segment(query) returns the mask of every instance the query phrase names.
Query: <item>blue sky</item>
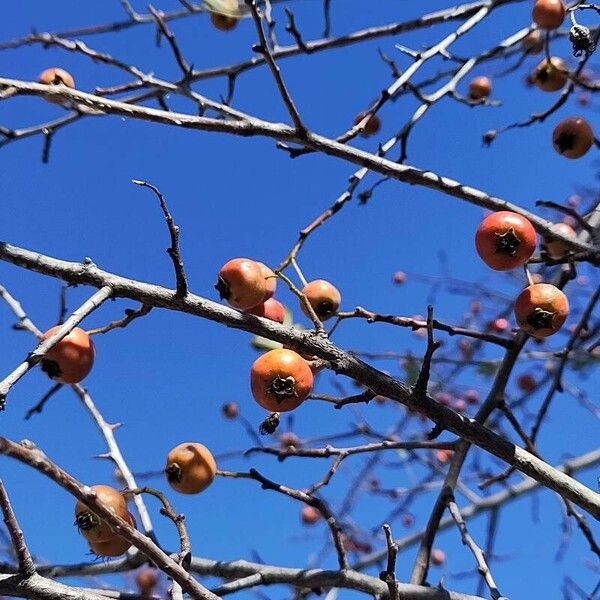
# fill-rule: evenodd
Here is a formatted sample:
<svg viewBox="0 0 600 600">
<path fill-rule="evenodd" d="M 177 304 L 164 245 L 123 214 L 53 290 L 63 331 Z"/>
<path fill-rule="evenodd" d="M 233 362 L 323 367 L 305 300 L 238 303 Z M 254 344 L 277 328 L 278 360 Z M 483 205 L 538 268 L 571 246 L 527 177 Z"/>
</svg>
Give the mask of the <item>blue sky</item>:
<svg viewBox="0 0 600 600">
<path fill-rule="evenodd" d="M 182 250 L 192 292 L 216 299 L 213 285 L 220 266 L 234 256 L 252 256 L 274 266 L 288 253 L 299 231 L 343 192 L 354 167 L 336 159 L 311 155 L 292 160 L 269 139 L 250 139 L 185 131 L 113 117 L 82 121 L 57 133 L 48 165 L 40 163 L 42 140 L 36 137 L 0 149 L 1 239 L 71 261 L 91 257 L 102 268 L 142 280 L 173 286 L 172 266 L 164 251 L 169 241 L 159 207 L 151 193 L 131 184 L 131 179 L 146 179 L 161 188 L 182 231 Z M 124 454 L 135 473 L 161 469 L 168 449 L 185 440 L 198 440 L 219 454 L 253 445 L 240 423 L 223 421 L 219 409 L 226 400 L 239 402 L 243 415 L 256 427 L 265 414 L 249 395 L 248 371 L 257 354 L 246 334 L 176 313 L 155 311 L 129 328 L 97 338 L 97 363 L 85 383 L 106 419 L 125 423 L 116 433 Z M 408 316 L 424 313 L 432 300 L 439 320 L 459 323 L 475 296 L 449 293 L 410 278 L 404 287 L 391 284 L 394 271 L 475 282 L 513 297 L 523 285 L 522 277 L 501 275 L 487 270 L 474 251 L 473 236 L 483 210 L 431 191 L 394 182 L 381 185 L 365 207 L 354 201 L 308 240 L 298 260 L 308 279 L 329 278 L 342 292 L 344 309 L 360 305 L 378 312 Z M 530 57 L 516 74 L 495 80 L 493 98 L 503 102 L 500 108 L 471 108 L 447 100 L 432 109 L 410 138 L 408 163 L 443 174 L 531 209 L 539 199 L 561 202 L 581 184 L 593 184 L 596 156 L 594 149 L 580 161 L 567 161 L 553 152 L 549 135 L 560 118 L 584 111 L 573 99 L 543 124 L 502 134 L 489 149 L 482 148 L 481 134 L 547 108 L 556 96 L 525 88 L 523 78 L 540 57 Z M 322 524 L 308 531 L 299 525 L 299 505 L 247 481 L 218 480 L 206 493 L 193 498 L 171 495 L 177 509 L 186 513 L 196 555 L 225 560 L 258 556 L 267 563 L 301 567 L 311 563 L 328 537 Z M 284 77 L 307 125 L 318 133 L 335 136 L 391 82 L 389 70 L 377 56 L 379 47 L 405 68 L 410 61 L 393 47 L 396 42 L 416 49 L 438 40 L 457 25 L 451 23 L 436 28 L 280 62 Z M 493 572 L 503 595 L 524 598 L 535 572 L 538 597 L 556 598 L 565 573 L 590 591 L 597 576 L 584 563 L 592 557 L 577 530 L 562 563 L 552 563 L 561 535 L 561 507 L 547 492 L 513 504 L 502 511 Z M 23 415 L 51 386 L 39 371 L 29 374 L 11 393 L 3 419 L 2 435 L 33 440 L 55 461 L 85 483 L 112 482 L 112 466 L 93 457 L 105 450 L 103 441 L 73 394 L 63 389 L 39 416 L 24 422 Z M 52 563 L 85 560 L 87 548 L 72 526 L 73 500 L 42 477 L 4 458 L 0 469 L 34 554 Z M 52 31 L 122 19 L 119 2 L 23 2 L 6 5 L 0 38 L 9 39 L 35 30 Z M 204 16 L 171 23 L 185 56 L 197 69 L 231 63 L 250 57 L 256 33 L 249 19 L 228 35 L 214 30 Z M 0 53 L 1 75 L 32 81 L 48 66 L 61 66 L 72 72 L 81 91 L 124 82 L 123 74 L 63 51 L 35 46 Z M 554 462 L 597 447 L 598 422 L 567 393 L 557 396 L 539 440 L 542 453 Z M 293 430 L 302 438 L 349 431 L 363 420 L 379 432 L 389 430 L 404 414 L 398 408 L 373 404 L 342 411 L 312 401 L 293 414 Z M 85 43 L 169 80 L 179 76 L 168 48 L 155 48 L 153 31 L 144 25 L 122 33 L 87 37 Z M 54 324 L 58 311 L 59 283 L 0 263 L 0 282 L 16 296 L 42 330 Z M 338 35 L 368 26 L 413 18 L 423 11 L 422 2 L 339 0 L 333 2 L 333 34 Z M 334 335 L 340 347 L 358 350 L 423 353 L 424 343 L 408 330 L 348 321 Z M 272 121 L 289 120 L 268 70 L 262 67 L 242 75 L 236 84 L 235 107 Z M 481 52 L 530 22 L 528 1 L 505 7 L 453 47 L 459 55 Z M 283 462 L 257 457 L 222 461 L 221 468 L 246 470 L 252 465 L 276 480 L 299 488 L 323 476 L 329 463 L 296 458 Z M 474 592 L 474 579 L 457 579 L 455 575 L 473 568 L 472 559 L 452 529 L 439 535 L 436 545 L 447 550 L 448 565 L 431 573 L 432 584 L 443 575 L 448 588 Z M 20 128 L 60 116 L 63 110 L 33 97 L 0 103 L 0 125 Z M 28 335 L 10 330 L 15 317 L 0 307 L 1 370 L 7 374 L 33 346 Z M 414 97 L 404 96 L 381 110 L 382 130 L 376 139 L 358 140 L 355 145 L 372 151 L 398 129 L 417 106 Z M 347 519 L 366 532 L 394 509 L 394 502 L 362 493 Z M 384 487 L 405 487 L 422 472 L 402 467 L 402 457 L 388 452 L 374 472 Z M 367 458 L 349 458 L 324 495 L 337 509 Z M 290 4 L 306 40 L 322 32 L 321 2 L 296 0 Z M 119 317 L 134 303 L 119 301 L 107 303 L 84 323 L 90 329 Z M 490 382 L 470 369 L 449 385 L 454 392 L 473 387 L 484 395 Z M 174 532 L 150 499 L 156 528 L 167 547 L 176 545 Z M 336 382 L 352 393 L 352 384 L 328 373 L 319 378 L 316 392 L 337 394 Z M 194 89 L 216 99 L 227 91 L 225 79 L 199 83 Z M 424 525 L 434 495 L 412 506 L 417 528 Z M 570 373 L 567 380 L 588 393 L 598 387 L 596 374 L 582 379 Z M 68 306 L 73 310 L 91 294 L 90 289 L 69 289 Z M 415 548 L 399 556 L 398 576 L 409 576 Z M 583 305 L 587 289 L 572 283 L 571 298 L 575 311 Z M 307 325 L 292 296 L 280 287 L 279 298 L 294 309 L 297 320 Z M 485 517 L 472 523 L 473 535 L 483 540 L 487 523 Z M 493 76 L 505 66 L 502 60 L 473 72 Z M 485 302 L 484 318 L 492 318 L 505 304 Z M 573 61 L 565 43 L 555 43 L 552 52 Z M 598 469 L 581 473 L 580 480 L 593 487 Z M 417 80 L 448 66 L 434 60 Z M 286 588 L 265 590 L 271 599 L 287 596 Z M 396 360 L 380 366 L 403 377 Z M 559 334 L 547 347 L 558 350 L 567 338 Z M 407 533 L 399 521 L 391 523 L 397 536 Z M 180 6 L 176 1 L 158 3 L 164 11 Z M 427 11 L 447 6 L 438 1 L 427 3 Z M 485 349 L 485 358 L 498 358 L 497 349 Z M 440 335 L 449 351 L 457 341 Z M 190 109 L 183 101 L 173 100 L 174 109 Z M 543 397 L 537 393 L 530 407 L 534 411 Z M 281 42 L 293 41 L 280 27 Z M 148 483 L 166 489 L 160 477 Z M 583 268 L 594 286 L 599 278 Z M 594 125 L 596 109 L 585 112 Z M 276 17 L 283 26 L 284 16 L 277 6 Z M 335 565 L 330 553 L 322 564 Z"/>
</svg>

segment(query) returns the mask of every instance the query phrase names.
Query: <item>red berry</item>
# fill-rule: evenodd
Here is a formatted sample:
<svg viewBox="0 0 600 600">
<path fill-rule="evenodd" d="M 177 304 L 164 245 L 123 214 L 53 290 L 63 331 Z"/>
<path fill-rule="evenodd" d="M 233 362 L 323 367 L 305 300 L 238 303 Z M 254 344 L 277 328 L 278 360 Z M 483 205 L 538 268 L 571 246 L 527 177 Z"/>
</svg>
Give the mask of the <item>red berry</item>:
<svg viewBox="0 0 600 600">
<path fill-rule="evenodd" d="M 491 214 L 483 220 L 478 228 L 475 240 L 477 252 L 483 261 L 492 269 L 501 271 L 508 270 L 521 266 L 527 262 L 534 252 L 536 245 L 536 232 L 530 222 L 524 217 L 516 213 L 508 211 L 500 211 Z"/>
</svg>

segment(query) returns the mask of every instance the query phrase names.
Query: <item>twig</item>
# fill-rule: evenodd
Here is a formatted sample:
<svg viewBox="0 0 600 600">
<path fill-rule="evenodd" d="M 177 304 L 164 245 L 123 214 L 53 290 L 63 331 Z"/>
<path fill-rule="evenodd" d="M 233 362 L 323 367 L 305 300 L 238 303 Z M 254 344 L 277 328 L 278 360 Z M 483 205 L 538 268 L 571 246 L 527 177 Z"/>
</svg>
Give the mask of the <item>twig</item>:
<svg viewBox="0 0 600 600">
<path fill-rule="evenodd" d="M 493 600 L 499 600 L 502 596 L 498 590 L 497 586 L 494 580 L 482 550 L 476 543 L 468 531 L 463 517 L 452 493 L 447 498 L 447 507 L 459 530 L 463 544 L 467 546 L 472 553 L 476 561 L 478 571 L 486 582 Z"/>
<path fill-rule="evenodd" d="M 239 478 L 255 480 L 260 483 L 263 489 L 273 490 L 314 507 L 322 514 L 329 526 L 337 553 L 339 566 L 343 570 L 348 569 L 348 564 L 344 548 L 342 531 L 327 503 L 323 500 L 301 491 L 290 488 L 272 481 L 261 474 L 255 469 L 250 469 L 249 472 L 240 472 L 218 471 L 217 474 L 224 477 Z"/>
<path fill-rule="evenodd" d="M 131 180 L 134 184 L 151 189 L 155 194 L 159 200 L 169 231 L 171 239 L 171 247 L 167 249 L 167 253 L 171 257 L 174 267 L 176 275 L 176 282 L 177 296 L 184 297 L 188 292 L 188 284 L 180 251 L 179 240 L 180 232 L 179 228 L 175 223 L 163 195 L 157 187 L 144 181 L 138 180 Z"/>
<path fill-rule="evenodd" d="M 387 546 L 388 558 L 386 570 L 381 572 L 379 578 L 387 584 L 389 591 L 389 596 L 390 600 L 399 600 L 398 582 L 395 575 L 396 567 L 396 560 L 398 551 L 398 547 L 394 542 L 390 526 L 384 523 L 383 527 L 386 539 Z"/>
<path fill-rule="evenodd" d="M 25 420 L 29 420 L 34 414 L 40 414 L 42 411 L 45 405 L 55 393 L 59 391 L 63 387 L 63 383 L 57 383 L 42 397 L 40 401 L 27 411 L 25 415 Z"/>
<path fill-rule="evenodd" d="M 0 508 L 3 514 L 3 519 L 9 532 L 19 563 L 19 571 L 24 577 L 28 578 L 35 574 L 35 568 L 32 557 L 29 551 L 15 515 L 2 480 L 0 480 Z"/>
<path fill-rule="evenodd" d="M 414 391 L 415 395 L 420 396 L 426 394 L 429 381 L 431 362 L 434 352 L 441 346 L 440 342 L 434 340 L 433 333 L 433 306 L 429 305 L 427 310 L 428 314 L 427 319 L 427 335 L 428 339 L 426 351 L 423 360 L 420 372 L 416 383 L 414 387 Z"/>
<path fill-rule="evenodd" d="M 125 316 L 121 319 L 113 321 L 105 326 L 98 328 L 87 330 L 88 335 L 92 336 L 93 335 L 104 334 L 117 328 L 124 328 L 137 318 L 147 315 L 152 309 L 152 307 L 142 304 L 137 310 L 125 309 Z"/>
<path fill-rule="evenodd" d="M 192 75 L 192 69 L 185 59 L 177 43 L 175 36 L 167 26 L 162 13 L 158 11 L 149 3 L 148 9 L 156 21 L 161 33 L 167 40 L 172 50 L 178 65 L 183 73 L 184 79 L 186 80 Z"/>
<path fill-rule="evenodd" d="M 307 130 L 303 122 L 292 98 L 286 86 L 279 68 L 269 47 L 262 23 L 262 19 L 256 4 L 256 0 L 244 0 L 251 11 L 259 38 L 260 44 L 254 47 L 256 51 L 263 55 L 272 73 L 281 96 L 294 124 L 298 136 L 302 138 L 306 136 Z"/>
<path fill-rule="evenodd" d="M 191 544 L 185 523 L 185 516 L 175 511 L 169 501 L 163 493 L 153 488 L 145 486 L 140 488 L 127 489 L 126 492 L 134 495 L 143 494 L 148 494 L 157 498 L 163 505 L 160 512 L 174 523 L 177 529 L 180 540 L 179 564 L 188 570 L 191 558 Z"/>
<path fill-rule="evenodd" d="M 42 338 L 43 332 L 36 327 L 26 314 L 21 305 L 4 287 L 0 286 L 0 296 L 7 304 L 15 314 L 19 320 L 17 324 L 13 326 L 16 329 L 21 329 L 29 331 L 38 338 Z"/>
</svg>

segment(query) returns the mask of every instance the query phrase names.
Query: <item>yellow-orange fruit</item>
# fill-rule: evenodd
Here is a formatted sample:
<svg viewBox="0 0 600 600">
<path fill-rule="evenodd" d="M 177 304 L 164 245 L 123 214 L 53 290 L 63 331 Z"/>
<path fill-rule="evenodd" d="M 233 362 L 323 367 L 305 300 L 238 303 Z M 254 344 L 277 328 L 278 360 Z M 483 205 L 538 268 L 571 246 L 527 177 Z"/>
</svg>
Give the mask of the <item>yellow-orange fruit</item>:
<svg viewBox="0 0 600 600">
<path fill-rule="evenodd" d="M 75 522 L 83 536 L 90 542 L 102 542 L 107 541 L 114 537 L 115 533 L 109 525 L 80 501 L 77 501 L 75 508 Z M 126 519 L 128 514 L 127 503 L 123 495 L 117 490 L 110 486 L 104 485 L 94 485 L 91 489 L 96 493 L 98 500 L 117 516 Z"/>
<path fill-rule="evenodd" d="M 544 247 L 549 256 L 554 259 L 560 259 L 568 252 L 568 248 L 565 243 L 559 240 L 544 240 Z M 559 223 L 551 227 L 551 230 L 571 238 L 575 238 L 577 235 L 574 229 L 569 225 L 565 223 Z"/>
<path fill-rule="evenodd" d="M 67 335 L 47 352 L 41 362 L 41 369 L 53 379 L 61 383 L 68 384 L 79 383 L 88 375 L 92 368 L 95 357 L 95 346 L 90 336 L 83 330 L 77 327 Z M 42 335 L 41 341 L 44 341 L 55 334 L 62 326 L 54 326 Z"/>
<path fill-rule="evenodd" d="M 168 482 L 176 491 L 186 494 L 197 494 L 206 489 L 213 482 L 217 469 L 217 465 L 211 452 L 203 445 L 199 443 L 187 442 L 179 445 L 169 452 L 165 469 Z"/>
<path fill-rule="evenodd" d="M 554 285 L 544 283 L 532 284 L 524 289 L 515 301 L 514 311 L 517 322 L 520 328 L 527 333 L 538 338 L 547 337 L 557 332 L 563 325 L 569 313 L 569 305 L 568 300 L 564 293 Z"/>
<path fill-rule="evenodd" d="M 313 374 L 306 360 L 292 350 L 283 348 L 271 350 L 259 357 L 251 367 L 251 388 L 254 398 L 260 406 L 272 412 L 285 412 L 293 410 L 299 406 L 311 392 L 313 383 Z"/>
<path fill-rule="evenodd" d="M 341 296 L 339 291 L 329 282 L 325 280 L 315 280 L 310 282 L 303 288 L 302 292 L 316 313 L 320 320 L 325 320 L 333 316 L 340 306 L 341 302 Z M 302 310 L 306 316 L 310 316 L 302 301 L 300 304 Z"/>
</svg>

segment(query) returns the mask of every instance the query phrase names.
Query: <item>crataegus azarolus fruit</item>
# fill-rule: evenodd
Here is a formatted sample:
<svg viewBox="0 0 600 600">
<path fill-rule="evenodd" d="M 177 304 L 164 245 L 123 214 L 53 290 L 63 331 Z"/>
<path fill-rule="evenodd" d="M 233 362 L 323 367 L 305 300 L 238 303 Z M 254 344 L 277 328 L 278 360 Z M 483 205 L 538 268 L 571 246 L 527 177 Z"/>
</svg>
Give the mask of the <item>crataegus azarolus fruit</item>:
<svg viewBox="0 0 600 600">
<path fill-rule="evenodd" d="M 562 23 L 566 14 L 566 8 L 563 0 L 536 0 L 532 12 L 532 20 L 542 29 L 550 30 L 558 28 Z"/>
<path fill-rule="evenodd" d="M 179 445 L 169 452 L 165 469 L 168 482 L 176 491 L 186 494 L 194 494 L 202 492 L 212 483 L 216 474 L 217 466 L 212 454 L 203 444 L 187 442 Z"/>
<path fill-rule="evenodd" d="M 568 70 L 565 62 L 560 57 L 550 57 L 552 58 L 542 60 L 537 66 L 533 74 L 533 82 L 541 91 L 552 92 L 562 89 L 568 80 Z"/>
<path fill-rule="evenodd" d="M 220 0 L 219 5 L 219 12 L 211 12 L 210 18 L 213 25 L 218 30 L 226 32 L 232 30 L 237 26 L 239 19 L 236 15 L 239 11 L 238 0 Z"/>
<path fill-rule="evenodd" d="M 64 85 L 69 88 L 74 89 L 75 87 L 74 79 L 71 74 L 62 68 L 55 67 L 53 68 L 48 68 L 41 73 L 38 79 L 39 83 L 47 85 Z M 51 103 L 62 105 L 65 101 L 61 98 L 48 96 L 44 98 Z"/>
<path fill-rule="evenodd" d="M 560 122 L 554 130 L 552 138 L 553 145 L 556 151 L 563 156 L 570 159 L 576 159 L 581 157 L 586 154 L 594 143 L 594 134 L 592 128 L 586 120 L 580 117 L 570 117 Z"/>
<path fill-rule="evenodd" d="M 480 76 L 475 78 L 470 82 L 469 87 L 469 97 L 473 100 L 481 100 L 490 96 L 492 89 L 492 82 L 488 77 Z"/>
<path fill-rule="evenodd" d="M 71 74 L 62 68 L 55 67 L 44 70 L 40 75 L 38 79 L 39 83 L 50 85 L 57 85 L 61 84 L 71 88 L 75 88 L 74 80 Z"/>
<path fill-rule="evenodd" d="M 500 211 L 490 215 L 483 220 L 478 228 L 475 241 L 477 251 L 482 260 L 492 269 L 500 271 L 508 270 L 524 265 L 533 254 L 536 244 L 536 232 L 532 225 L 525 217 L 510 211 Z"/>
<path fill-rule="evenodd" d="M 105 541 L 89 541 L 90 548 L 97 556 L 108 557 L 116 557 L 125 553 L 131 546 L 130 542 L 117 534 L 113 534 L 111 538 Z M 131 513 L 127 513 L 124 519 L 131 527 L 136 528 L 136 524 L 135 519 Z"/>
<path fill-rule="evenodd" d="M 377 114 L 373 114 L 367 121 L 361 133 L 362 137 L 370 137 L 376 134 L 380 130 L 381 124 L 380 118 Z M 359 124 L 366 116 L 367 113 L 361 112 L 356 117 L 354 121 L 355 126 Z"/>
<path fill-rule="evenodd" d="M 285 320 L 285 308 L 279 301 L 274 298 L 269 298 L 268 300 L 246 311 L 247 312 L 254 315 L 272 320 L 281 324 L 283 324 Z"/>
<path fill-rule="evenodd" d="M 557 332 L 563 325 L 569 313 L 569 305 L 568 300 L 564 293 L 554 285 L 543 283 L 528 285 L 515 300 L 514 311 L 517 322 L 520 328 L 527 333 L 538 338 L 547 337 Z"/>
<path fill-rule="evenodd" d="M 103 542 L 112 539 L 115 533 L 109 525 L 91 510 L 83 503 L 83 502 L 78 501 L 75 507 L 75 522 L 81 534 L 90 542 Z M 118 490 L 106 485 L 96 485 L 91 488 L 96 494 L 98 500 L 117 516 L 126 519 L 128 514 L 127 503 L 124 497 Z"/>
<path fill-rule="evenodd" d="M 567 245 L 563 242 L 559 240 L 544 240 L 543 247 L 549 256 L 554 259 L 559 259 L 564 257 L 568 251 Z M 566 223 L 559 223 L 552 226 L 551 230 L 555 232 L 574 239 L 577 235 L 574 229 Z"/>
<path fill-rule="evenodd" d="M 282 348 L 269 351 L 258 358 L 251 367 L 251 389 L 254 397 L 258 404 L 267 410 L 273 412 L 286 412 L 297 408 L 311 392 L 313 383 L 313 374 L 306 360 L 297 353 L 291 350 Z"/>
<path fill-rule="evenodd" d="M 138 572 L 136 576 L 136 584 L 141 595 L 148 596 L 152 594 L 159 581 L 159 572 L 156 568 L 146 567 Z"/>
<path fill-rule="evenodd" d="M 95 348 L 90 336 L 83 330 L 76 327 L 60 341 L 47 352 L 41 361 L 41 368 L 51 378 L 61 383 L 68 384 L 79 383 L 88 375 L 92 368 L 95 357 Z M 45 332 L 40 341 L 44 341 L 55 334 L 62 326 L 56 326 Z"/>
<path fill-rule="evenodd" d="M 315 280 L 310 282 L 303 288 L 302 292 L 312 307 L 319 319 L 323 321 L 333 316 L 340 306 L 341 302 L 341 296 L 339 291 L 330 282 L 323 280 Z M 311 317 L 303 303 L 301 301 L 300 305 L 302 310 L 306 316 Z"/>
<path fill-rule="evenodd" d="M 254 307 L 266 300 L 272 287 L 272 282 L 266 276 L 265 265 L 256 261 L 245 258 L 237 258 L 229 261 L 221 268 L 215 287 L 219 293 L 221 298 L 226 300 L 232 306 L 242 310 L 246 310 Z"/>
<path fill-rule="evenodd" d="M 305 505 L 301 511 L 301 518 L 302 522 L 306 525 L 314 525 L 319 521 L 321 517 L 321 513 L 317 509 L 309 505 Z"/>
</svg>

